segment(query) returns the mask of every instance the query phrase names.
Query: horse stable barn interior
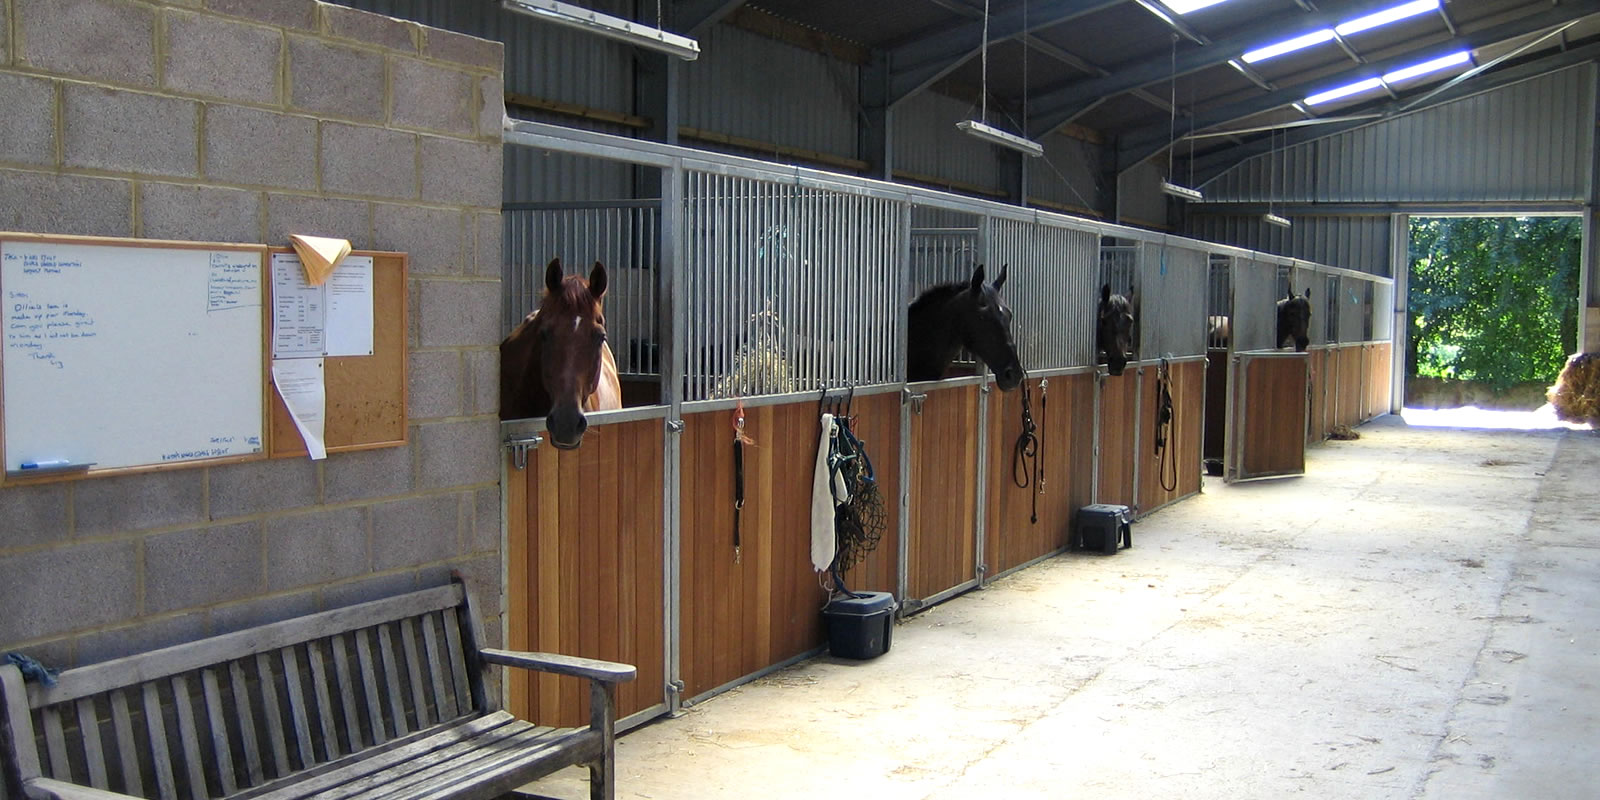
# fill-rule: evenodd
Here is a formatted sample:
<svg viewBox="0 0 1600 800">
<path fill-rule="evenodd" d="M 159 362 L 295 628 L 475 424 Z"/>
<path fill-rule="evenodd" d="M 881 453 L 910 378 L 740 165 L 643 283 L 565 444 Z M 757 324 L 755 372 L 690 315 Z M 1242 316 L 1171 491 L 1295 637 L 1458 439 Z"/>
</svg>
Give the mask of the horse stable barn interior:
<svg viewBox="0 0 1600 800">
<path fill-rule="evenodd" d="M 2 0 L 0 22 L 0 288 L 8 323 L 0 363 L 0 653 L 0 796 L 332 796 L 332 781 L 372 763 L 371 794 L 492 796 L 569 763 L 529 791 L 602 797 L 797 796 L 845 786 L 897 796 L 1135 796 L 1567 797 L 1596 793 L 1581 743 L 1593 740 L 1595 642 L 1593 433 L 1431 430 L 1402 421 L 1412 216 L 1555 215 L 1582 219 L 1577 352 L 1600 347 L 1596 247 L 1600 0 L 760 0 Z M 548 295 L 590 354 L 610 348 L 621 407 L 579 414 L 572 404 L 606 379 L 553 367 L 526 375 L 552 402 L 548 415 L 502 420 L 502 343 Z M 869 661 L 832 656 L 826 605 L 843 588 L 892 597 L 894 646 Z M 848 537 L 827 537 L 830 479 L 817 471 L 824 413 L 859 445 Z M 501 708 L 572 745 L 478 747 L 459 732 Z M 1125 505 L 1137 547 L 1075 547 L 1081 509 Z M 326 286 L 309 286 L 292 234 L 344 240 L 350 247 Z M 553 653 L 558 675 L 488 667 L 529 662 L 511 650 Z M 604 324 L 578 301 L 600 293 Z"/>
</svg>

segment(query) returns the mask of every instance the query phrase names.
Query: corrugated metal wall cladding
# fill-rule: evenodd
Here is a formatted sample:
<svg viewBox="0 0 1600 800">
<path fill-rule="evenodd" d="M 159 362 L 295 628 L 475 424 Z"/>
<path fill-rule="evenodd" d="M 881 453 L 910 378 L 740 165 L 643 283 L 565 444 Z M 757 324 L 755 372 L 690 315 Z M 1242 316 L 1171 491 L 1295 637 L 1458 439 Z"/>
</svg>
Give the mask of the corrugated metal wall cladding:
<svg viewBox="0 0 1600 800">
<path fill-rule="evenodd" d="M 1432 108 L 1252 158 L 1204 186 L 1208 199 L 1219 201 L 1262 202 L 1270 198 L 1286 202 L 1577 202 L 1586 197 L 1588 176 L 1587 128 L 1594 118 L 1595 66 L 1582 65 Z"/>
<path fill-rule="evenodd" d="M 1389 216 L 1297 217 L 1289 230 L 1266 224 L 1259 216 L 1196 214 L 1189 218 L 1185 234 L 1191 237 L 1385 276 L 1389 276 L 1389 248 L 1391 225 Z"/>
<path fill-rule="evenodd" d="M 779 42 L 728 25 L 717 25 L 701 37 L 703 57 L 683 67 L 683 124 L 692 127 L 845 157 L 856 156 L 858 67 L 850 63 Z"/>
<path fill-rule="evenodd" d="M 894 161 L 895 169 L 973 184 L 1002 192 L 1008 182 L 999 149 L 960 132 L 955 126 L 957 122 L 977 117 L 977 108 L 965 102 L 924 91 L 894 107 Z"/>
</svg>

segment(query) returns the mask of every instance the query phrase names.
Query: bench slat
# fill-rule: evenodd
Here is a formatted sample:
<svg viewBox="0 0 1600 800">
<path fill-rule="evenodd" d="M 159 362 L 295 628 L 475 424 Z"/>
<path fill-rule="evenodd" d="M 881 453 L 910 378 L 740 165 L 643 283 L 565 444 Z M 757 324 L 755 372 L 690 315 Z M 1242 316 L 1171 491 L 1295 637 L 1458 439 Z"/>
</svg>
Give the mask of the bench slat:
<svg viewBox="0 0 1600 800">
<path fill-rule="evenodd" d="M 302 690 L 301 674 L 296 653 L 294 648 L 288 648 L 280 651 L 283 670 L 283 678 L 286 684 L 290 710 L 290 721 L 301 770 L 316 763 L 313 754 L 304 696 Z"/>
<path fill-rule="evenodd" d="M 262 764 L 248 682 L 242 661 L 234 661 L 229 664 L 228 670 L 234 703 L 233 713 L 239 724 L 240 736 L 245 759 L 247 785 L 258 785 L 263 779 Z"/>
<path fill-rule="evenodd" d="M 421 619 L 424 648 L 431 678 L 431 685 L 437 711 L 441 718 L 451 718 L 457 715 L 456 705 L 445 686 L 445 673 L 449 668 L 441 657 L 437 635 L 435 631 L 435 614 L 429 614 Z"/>
<path fill-rule="evenodd" d="M 255 657 L 260 687 L 262 692 L 263 708 L 266 721 L 265 735 L 271 740 L 271 751 L 274 761 L 273 774 L 280 777 L 293 771 L 288 756 L 287 744 L 285 739 L 287 732 L 283 725 L 277 689 L 278 684 L 275 677 L 271 660 L 267 653 L 258 653 Z"/>
<path fill-rule="evenodd" d="M 417 755 L 404 761 L 388 765 L 381 771 L 375 770 L 335 788 L 318 793 L 318 800 L 354 800 L 372 796 L 387 797 L 404 791 L 452 769 L 463 769 L 475 762 L 502 753 L 535 753 L 544 740 L 561 740 L 572 731 L 538 727 L 518 720 L 483 734 Z"/>
<path fill-rule="evenodd" d="M 109 702 L 116 739 L 124 792 L 131 794 L 144 794 L 142 773 L 134 740 L 132 719 L 126 691 L 118 689 L 110 694 Z"/>
<path fill-rule="evenodd" d="M 182 751 L 188 774 L 190 797 L 194 800 L 204 800 L 209 794 L 203 770 L 203 764 L 199 750 L 198 730 L 194 718 L 192 700 L 185 675 L 180 674 L 172 677 L 171 681 L 174 697 L 174 704 L 177 715 Z"/>
<path fill-rule="evenodd" d="M 71 780 L 70 768 L 67 756 L 64 732 L 58 709 L 52 706 L 42 709 L 41 718 L 45 733 L 46 747 L 50 768 L 49 775 L 64 780 Z"/>
<path fill-rule="evenodd" d="M 145 682 L 142 688 L 142 706 L 149 738 L 155 775 L 159 796 L 166 798 L 177 796 L 176 781 L 172 768 L 163 710 L 156 682 Z"/>
<path fill-rule="evenodd" d="M 314 640 L 306 644 L 311 676 L 312 693 L 316 701 L 317 709 L 315 720 L 318 726 L 316 737 L 322 741 L 327 760 L 333 760 L 346 754 L 341 749 L 338 731 L 333 718 L 326 671 L 321 646 L 324 640 Z"/>
<path fill-rule="evenodd" d="M 97 712 L 94 706 L 93 698 L 83 698 L 76 702 L 77 721 L 84 746 L 86 763 L 91 787 L 109 791 L 109 782 L 107 774 L 102 737 Z"/>
<path fill-rule="evenodd" d="M 360 723 L 355 702 L 355 687 L 350 668 L 347 650 L 347 635 L 342 634 L 328 640 L 332 651 L 336 685 L 344 717 L 344 735 L 349 752 L 357 752 L 365 746 L 360 733 Z"/>
<path fill-rule="evenodd" d="M 209 724 L 213 750 L 212 755 L 213 762 L 216 766 L 221 787 L 225 793 L 234 793 L 238 788 L 233 766 L 232 756 L 217 673 L 216 669 L 205 669 L 201 674 L 204 700 Z"/>
<path fill-rule="evenodd" d="M 40 764 L 29 708 L 26 701 L 27 693 L 20 671 L 15 665 L 0 662 L 0 699 L 4 700 L 4 716 L 0 718 L 0 733 L 6 734 L 3 738 L 11 743 L 19 772 L 18 779 L 25 779 L 41 775 Z"/>
<path fill-rule="evenodd" d="M 314 639 L 459 605 L 465 595 L 460 584 L 449 584 L 399 596 L 331 610 L 65 671 L 61 676 L 56 687 L 48 688 L 38 684 L 27 684 L 29 704 L 34 709 L 124 687 L 132 674 L 147 680 L 167 677 L 263 652 L 269 652 Z"/>
<path fill-rule="evenodd" d="M 359 760 L 348 759 L 344 762 L 325 765 L 315 774 L 287 783 L 270 784 L 255 791 L 244 793 L 234 800 L 274 800 L 310 795 L 317 795 L 347 783 L 354 779 L 425 754 L 509 725 L 523 724 L 507 713 L 457 720 L 407 738 L 394 740 L 386 745 L 364 751 Z"/>
<path fill-rule="evenodd" d="M 358 660 L 361 672 L 361 681 L 365 695 L 367 712 L 372 732 L 374 745 L 382 744 L 390 738 L 383 719 L 383 708 L 377 693 L 378 679 L 367 631 L 358 631 L 353 634 L 356 638 Z"/>
<path fill-rule="evenodd" d="M 400 692 L 398 671 L 389 623 L 378 626 L 377 631 L 390 709 L 394 717 L 393 722 L 397 735 L 404 735 L 411 732 L 405 713 L 402 696 Z"/>
<path fill-rule="evenodd" d="M 476 708 L 476 703 L 469 686 L 468 665 L 461 637 L 460 622 L 455 608 L 447 608 L 442 611 L 443 626 L 447 645 L 447 659 L 450 665 L 458 708 L 463 711 L 468 708 Z"/>
<path fill-rule="evenodd" d="M 424 686 L 422 674 L 423 667 L 418 657 L 418 642 L 419 636 L 413 617 L 401 621 L 399 629 L 403 651 L 405 655 L 410 692 L 419 728 L 427 727 L 437 721 L 428 711 L 429 702 Z"/>
<path fill-rule="evenodd" d="M 485 740 L 468 742 L 415 759 L 393 770 L 370 776 L 337 792 L 318 795 L 320 800 L 395 800 L 399 798 L 425 796 L 436 791 L 441 783 L 467 783 L 472 778 L 509 765 L 521 769 L 545 759 L 565 748 L 580 748 L 587 738 L 571 729 L 555 729 L 528 727 L 506 736 Z"/>
</svg>

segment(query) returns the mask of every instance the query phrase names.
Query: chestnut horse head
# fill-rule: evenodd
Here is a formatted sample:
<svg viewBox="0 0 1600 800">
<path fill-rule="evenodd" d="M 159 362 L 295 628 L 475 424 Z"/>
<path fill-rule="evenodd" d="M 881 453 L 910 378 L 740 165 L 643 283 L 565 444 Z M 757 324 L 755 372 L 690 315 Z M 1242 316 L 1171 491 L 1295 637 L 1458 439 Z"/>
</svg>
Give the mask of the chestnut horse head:
<svg viewBox="0 0 1600 800">
<path fill-rule="evenodd" d="M 559 258 L 546 266 L 546 291 L 538 308 L 526 317 L 501 344 L 501 419 L 517 419 L 544 416 L 550 442 L 560 449 L 578 448 L 588 424 L 582 412 L 621 408 L 620 384 L 614 359 L 607 342 L 601 301 L 608 285 L 605 266 L 596 261 L 587 280 L 579 276 L 564 276 Z"/>
</svg>

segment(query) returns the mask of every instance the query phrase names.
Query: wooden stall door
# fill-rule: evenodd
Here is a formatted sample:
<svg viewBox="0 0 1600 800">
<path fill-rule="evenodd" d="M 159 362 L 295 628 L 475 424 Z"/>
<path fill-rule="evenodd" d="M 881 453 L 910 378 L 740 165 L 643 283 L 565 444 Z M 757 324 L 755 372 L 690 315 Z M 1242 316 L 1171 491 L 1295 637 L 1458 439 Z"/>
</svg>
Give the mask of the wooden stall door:
<svg viewBox="0 0 1600 800">
<path fill-rule="evenodd" d="M 1099 484 L 1095 503 L 1136 506 L 1136 489 L 1134 485 L 1135 444 L 1137 392 L 1140 381 L 1136 369 L 1130 369 L 1120 376 L 1107 376 L 1099 383 L 1100 399 L 1099 412 L 1100 424 L 1099 443 Z"/>
<path fill-rule="evenodd" d="M 909 533 L 907 590 L 912 600 L 926 600 L 977 578 L 976 532 L 977 434 L 978 388 L 969 385 L 926 391 L 919 414 L 910 408 L 910 483 L 908 495 Z"/>
<path fill-rule="evenodd" d="M 1168 431 L 1168 449 L 1159 453 L 1156 448 L 1157 368 L 1145 368 L 1140 391 L 1144 394 L 1140 409 L 1141 447 L 1136 457 L 1143 462 L 1139 472 L 1139 508 L 1142 515 L 1167 504 L 1199 492 L 1203 467 L 1201 450 L 1207 391 L 1206 362 L 1193 361 L 1170 365 L 1169 369 L 1174 416 Z"/>
<path fill-rule="evenodd" d="M 736 555 L 734 537 L 733 411 L 687 414 L 682 449 L 680 662 L 686 697 L 695 698 L 824 645 L 827 638 L 820 613 L 828 594 L 810 559 L 812 481 L 820 431 L 816 400 L 746 410 L 746 432 L 755 443 L 744 447 L 745 504 L 739 515 L 739 543 Z M 845 576 L 850 589 L 894 592 L 897 581 L 899 398 L 895 393 L 854 398 L 855 429 L 874 465 L 879 492 L 887 513 L 885 533 L 867 559 Z"/>
<path fill-rule="evenodd" d="M 1281 353 L 1263 354 L 1241 353 L 1235 379 L 1235 407 L 1236 457 L 1229 479 L 1239 480 L 1304 474 L 1306 417 L 1308 412 L 1307 390 L 1309 377 L 1309 359 L 1305 353 Z"/>
<path fill-rule="evenodd" d="M 1364 349 L 1365 373 L 1363 420 L 1369 420 L 1389 412 L 1390 402 L 1391 368 L 1391 345 L 1385 342 L 1367 344 Z"/>
<path fill-rule="evenodd" d="M 508 589 L 508 646 L 515 649 L 543 651 L 623 662 L 637 666 L 638 679 L 618 687 L 618 716 L 626 716 L 665 704 L 662 501 L 663 433 L 660 419 L 591 426 L 578 450 L 564 451 L 545 445 L 530 452 L 526 469 L 518 472 L 507 457 Z M 542 725 L 582 725 L 589 719 L 587 680 L 509 671 L 510 711 Z"/>
<path fill-rule="evenodd" d="M 1307 444 L 1319 442 L 1326 438 L 1331 426 L 1327 419 L 1328 395 L 1330 380 L 1329 370 L 1333 363 L 1329 357 L 1331 351 L 1324 349 L 1314 349 L 1309 351 L 1310 368 L 1310 408 L 1307 429 Z"/>
<path fill-rule="evenodd" d="M 1354 427 L 1362 422 L 1361 413 L 1362 397 L 1364 382 L 1364 360 L 1361 345 L 1339 348 L 1338 381 L 1336 395 L 1335 423 Z"/>
<path fill-rule="evenodd" d="M 1018 442 L 1022 432 L 1021 391 L 991 393 L 988 406 L 989 450 L 985 558 L 991 577 L 1066 548 L 1074 510 L 1088 504 L 1092 462 L 1093 377 L 1087 374 L 1028 381 L 1038 449 L 1035 459 L 1043 479 L 1035 483 L 1032 461 L 1017 459 Z M 1018 487 L 1019 476 L 1028 486 Z"/>
</svg>

